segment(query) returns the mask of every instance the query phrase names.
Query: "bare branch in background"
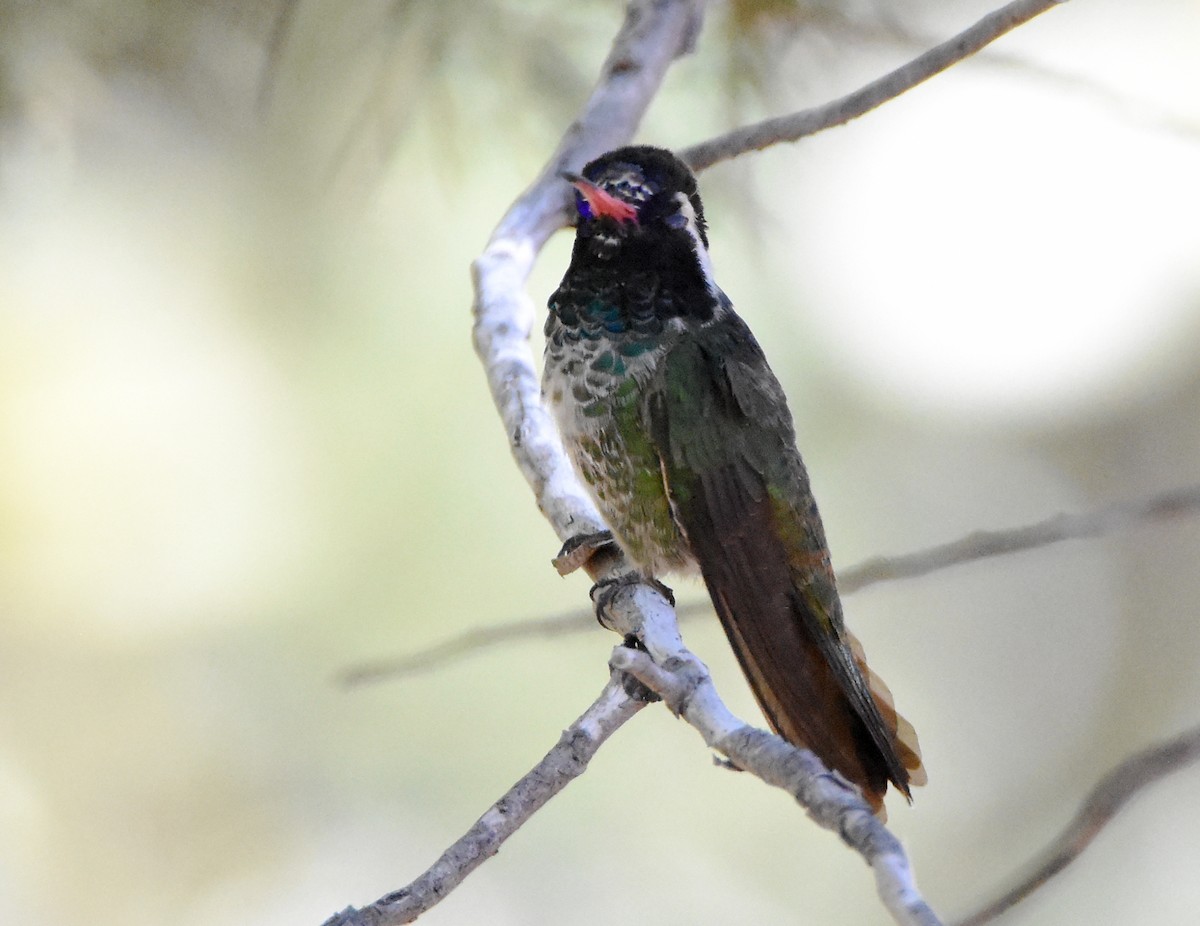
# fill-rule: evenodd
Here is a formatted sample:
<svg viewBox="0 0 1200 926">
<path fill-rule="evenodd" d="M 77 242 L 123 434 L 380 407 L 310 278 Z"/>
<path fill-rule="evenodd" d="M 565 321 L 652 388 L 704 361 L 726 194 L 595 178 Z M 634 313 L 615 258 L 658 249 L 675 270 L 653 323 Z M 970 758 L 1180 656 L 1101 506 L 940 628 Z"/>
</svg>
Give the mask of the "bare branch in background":
<svg viewBox="0 0 1200 926">
<path fill-rule="evenodd" d="M 1200 123 L 1156 100 L 1135 95 L 1122 88 L 1102 83 L 1042 61 L 1001 50 L 993 46 L 972 58 L 972 62 L 1036 79 L 1039 85 L 1055 87 L 1094 101 L 1109 110 L 1116 118 L 1153 131 L 1171 134 L 1190 141 L 1200 139 Z M 895 45 L 908 49 L 925 49 L 936 41 L 926 33 L 907 28 L 891 17 L 884 23 L 857 19 L 839 12 L 830 14 L 833 21 L 828 28 L 848 41 Z"/>
<path fill-rule="evenodd" d="M 838 585 L 844 596 L 870 585 L 928 575 L 963 563 L 1030 550 L 1069 540 L 1098 536 L 1144 523 L 1200 513 L 1200 486 L 1186 486 L 1131 502 L 1120 503 L 1083 514 L 1061 514 L 1033 524 L 1010 529 L 974 532 L 953 542 L 894 557 L 876 557 L 838 573 Z M 533 638 L 548 638 L 592 630 L 590 612 L 578 610 L 548 617 L 474 628 L 423 649 L 403 656 L 358 664 L 339 673 L 340 683 L 353 686 L 403 677 L 446 665 L 492 646 Z M 677 615 L 682 618 L 711 613 L 711 607 L 706 601 L 679 605 Z"/>
<path fill-rule="evenodd" d="M 989 14 L 967 29 L 897 69 L 846 96 L 827 104 L 785 116 L 768 119 L 682 150 L 679 155 L 698 171 L 719 162 L 782 142 L 790 142 L 848 122 L 866 113 L 974 54 L 1001 36 L 1066 0 L 1015 0 L 1002 8 Z"/>
<path fill-rule="evenodd" d="M 279 68 L 280 59 L 294 19 L 299 0 L 281 0 L 271 28 L 270 34 L 266 42 L 262 74 L 260 78 L 257 99 L 257 107 L 260 115 L 266 113 L 271 101 Z"/>
<path fill-rule="evenodd" d="M 590 612 L 579 608 L 547 617 L 500 624 L 487 624 L 469 629 L 425 648 L 400 656 L 359 663 L 345 668 L 338 673 L 336 682 L 346 687 L 357 687 L 389 680 L 395 680 L 443 667 L 494 646 L 536 638 L 545 639 L 575 634 L 597 628 Z M 677 610 L 680 617 L 684 616 L 686 607 L 682 606 Z"/>
<path fill-rule="evenodd" d="M 1142 751 L 1126 759 L 1103 778 L 1088 796 L 1075 817 L 1064 831 L 1047 849 L 1028 875 L 1000 896 L 958 922 L 955 926 L 983 926 L 1023 900 L 1078 858 L 1104 828 L 1129 801 L 1141 791 L 1170 774 L 1200 760 L 1200 726 L 1175 738 Z"/>
<path fill-rule="evenodd" d="M 424 873 L 408 885 L 361 909 L 348 908 L 327 920 L 323 926 L 395 926 L 411 922 L 437 904 L 482 863 L 496 854 L 506 839 L 570 782 L 581 775 L 602 744 L 621 726 L 646 704 L 626 695 L 619 676 L 615 674 L 589 709 L 565 731 L 559 741 L 540 762 L 511 788 L 458 840 Z"/>
<path fill-rule="evenodd" d="M 1033 549 L 1067 540 L 1096 536 L 1143 522 L 1200 512 L 1200 486 L 1187 486 L 1128 503 L 1117 504 L 1088 513 L 1075 515 L 1061 514 L 1025 527 L 1003 530 L 974 532 L 956 541 L 902 556 L 873 558 L 839 575 L 839 585 L 845 593 L 849 593 L 871 584 L 921 576 L 956 565 L 981 559 Z"/>
</svg>

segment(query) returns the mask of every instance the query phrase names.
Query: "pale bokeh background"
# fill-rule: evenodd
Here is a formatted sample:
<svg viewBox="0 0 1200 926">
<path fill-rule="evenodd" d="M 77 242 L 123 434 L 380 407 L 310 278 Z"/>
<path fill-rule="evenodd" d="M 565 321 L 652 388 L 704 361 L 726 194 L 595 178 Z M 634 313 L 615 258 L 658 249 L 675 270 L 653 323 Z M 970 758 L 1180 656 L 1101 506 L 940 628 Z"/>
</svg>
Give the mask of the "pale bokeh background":
<svg viewBox="0 0 1200 926">
<path fill-rule="evenodd" d="M 557 546 L 511 461 L 470 345 L 468 265 L 504 208 L 535 173 L 591 81 L 621 12 L 616 3 L 294 3 L 282 29 L 278 3 L 0 3 L 0 923 L 314 925 L 338 907 L 367 902 L 413 878 L 551 745 L 602 685 L 611 638 L 582 613 L 579 637 L 496 649 L 436 673 L 348 693 L 331 681 L 345 665 L 419 648 L 462 630 L 586 605 L 586 579 L 559 580 L 547 563 Z M 1200 206 L 1199 9 L 1185 0 L 1076 0 L 1005 39 L 987 59 L 959 68 L 848 128 L 712 169 L 703 176 L 718 277 L 757 332 L 786 387 L 839 565 L 1195 482 L 1200 476 Z M 1200 720 L 1200 521 L 1184 519 L 870 589 L 847 600 L 849 619 L 921 735 L 931 779 L 913 808 L 891 805 L 932 903 L 951 916 L 996 887 L 1071 816 L 1083 791 L 1123 755 Z M 590 769 L 427 920 L 431 923 L 883 923 L 866 868 L 778 794 L 713 767 L 696 735 L 661 709 L 647 710 L 608 744 Z M 911 57 L 921 36 L 944 37 L 988 10 L 986 2 L 888 4 L 891 33 L 869 3 L 807 9 L 798 38 L 776 23 L 751 42 L 752 3 L 716 7 L 696 57 L 678 64 L 639 138 L 682 146 L 751 116 L 822 102 Z M 1014 924 L 1195 923 L 1200 910 L 1194 769 L 1142 796 L 1078 865 L 1007 919 Z M 686 629 L 735 707 L 758 717 L 715 622 Z M 562 274 L 570 241 L 553 240 L 535 276 L 539 302 Z"/>
</svg>

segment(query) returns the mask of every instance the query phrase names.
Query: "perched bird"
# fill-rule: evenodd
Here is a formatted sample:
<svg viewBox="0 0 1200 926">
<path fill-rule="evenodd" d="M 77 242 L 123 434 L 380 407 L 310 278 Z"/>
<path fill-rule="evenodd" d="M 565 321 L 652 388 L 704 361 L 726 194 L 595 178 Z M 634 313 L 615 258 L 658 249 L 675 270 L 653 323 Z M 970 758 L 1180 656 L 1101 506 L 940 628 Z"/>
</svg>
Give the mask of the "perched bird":
<svg viewBox="0 0 1200 926">
<path fill-rule="evenodd" d="M 581 175 L 562 174 L 575 187 L 578 218 L 570 267 L 549 302 L 543 387 L 569 455 L 624 553 L 648 578 L 699 569 L 730 643 L 768 721 L 789 743 L 812 750 L 824 763 L 857 785 L 878 813 L 889 781 L 910 800 L 910 787 L 926 781 L 914 730 L 894 709 L 888 688 L 868 669 L 858 641 L 846 630 L 824 531 L 795 439 L 787 401 L 757 342 L 713 277 L 702 204 L 692 171 L 671 152 L 645 145 L 614 150 L 587 164 Z"/>
</svg>

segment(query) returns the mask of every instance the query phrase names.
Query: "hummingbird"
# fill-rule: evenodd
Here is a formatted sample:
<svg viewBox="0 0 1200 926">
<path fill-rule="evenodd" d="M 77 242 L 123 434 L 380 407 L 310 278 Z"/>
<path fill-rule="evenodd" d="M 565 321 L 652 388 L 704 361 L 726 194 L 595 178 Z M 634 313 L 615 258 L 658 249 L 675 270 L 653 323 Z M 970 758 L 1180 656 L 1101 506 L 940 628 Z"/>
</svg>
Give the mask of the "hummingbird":
<svg viewBox="0 0 1200 926">
<path fill-rule="evenodd" d="M 768 722 L 780 736 L 809 751 L 855 785 L 879 815 L 889 782 L 911 802 L 911 787 L 926 782 L 915 731 L 895 710 L 889 689 L 868 667 L 860 644 L 846 628 L 824 530 L 796 442 L 787 399 L 760 346 L 714 278 L 704 212 L 695 177 L 687 165 L 667 149 L 633 145 L 611 151 L 586 164 L 581 174 L 563 173 L 575 191 L 576 233 L 569 268 L 548 303 L 542 388 L 569 456 L 624 554 L 651 582 L 668 573 L 700 573 L 733 651 Z"/>
</svg>

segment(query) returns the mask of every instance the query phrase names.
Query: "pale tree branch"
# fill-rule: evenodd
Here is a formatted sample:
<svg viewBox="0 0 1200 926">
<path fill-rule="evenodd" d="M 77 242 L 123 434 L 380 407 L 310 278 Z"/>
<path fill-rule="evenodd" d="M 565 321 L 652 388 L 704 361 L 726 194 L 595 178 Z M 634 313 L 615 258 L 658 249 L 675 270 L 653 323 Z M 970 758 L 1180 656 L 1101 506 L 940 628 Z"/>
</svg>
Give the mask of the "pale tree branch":
<svg viewBox="0 0 1200 926">
<path fill-rule="evenodd" d="M 1087 797 L 1072 821 L 1032 867 L 1029 873 L 998 897 L 958 922 L 955 926 L 981 926 L 992 921 L 1042 886 L 1080 856 L 1102 830 L 1134 796 L 1166 776 L 1200 760 L 1200 726 L 1128 757 L 1106 775 Z"/>
<path fill-rule="evenodd" d="M 408 885 L 361 909 L 348 908 L 327 920 L 323 926 L 395 926 L 411 922 L 435 905 L 463 881 L 478 866 L 498 852 L 503 842 L 571 781 L 580 776 L 603 743 L 645 704 L 625 694 L 620 676 L 614 675 L 593 704 L 563 734 L 559 741 L 533 769 L 527 773 L 425 872 Z"/>
<path fill-rule="evenodd" d="M 1005 6 L 985 16 L 972 26 L 900 67 L 848 95 L 824 105 L 742 127 L 711 140 L 691 146 L 678 153 L 697 171 L 719 162 L 782 142 L 790 142 L 848 122 L 872 110 L 974 54 L 987 45 L 1033 18 L 1067 0 L 1015 0 Z"/>
<path fill-rule="evenodd" d="M 1098 536 L 1144 523 L 1200 513 L 1200 484 L 1174 489 L 1129 502 L 1115 504 L 1081 514 L 1059 514 L 1036 523 L 1008 529 L 975 532 L 951 542 L 896 556 L 875 558 L 838 572 L 839 590 L 845 596 L 870 585 L 924 576 L 969 562 L 1026 551 L 1070 540 Z M 576 610 L 547 617 L 473 628 L 421 650 L 393 658 L 361 663 L 347 668 L 339 674 L 339 682 L 351 686 L 404 677 L 418 672 L 436 669 L 492 646 L 533 638 L 547 638 L 590 631 L 590 613 Z M 680 618 L 711 613 L 711 606 L 706 602 L 679 605 L 677 613 Z"/>
</svg>

